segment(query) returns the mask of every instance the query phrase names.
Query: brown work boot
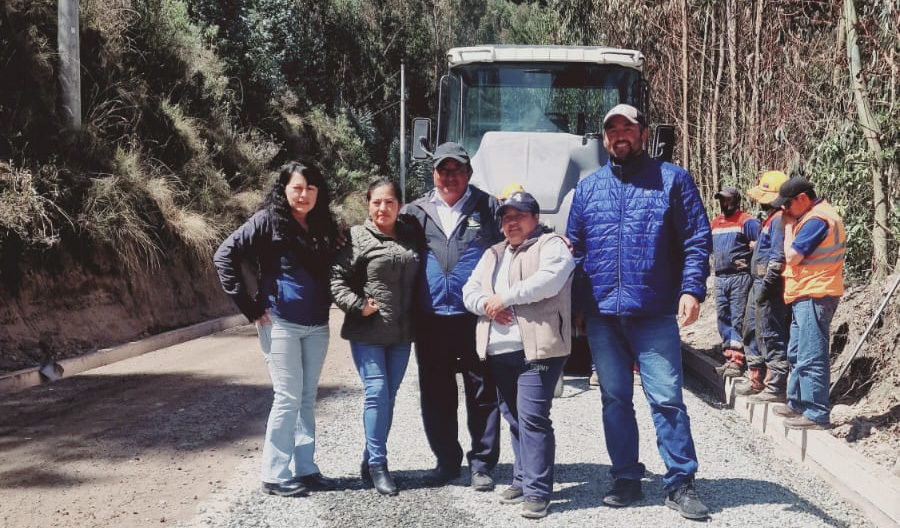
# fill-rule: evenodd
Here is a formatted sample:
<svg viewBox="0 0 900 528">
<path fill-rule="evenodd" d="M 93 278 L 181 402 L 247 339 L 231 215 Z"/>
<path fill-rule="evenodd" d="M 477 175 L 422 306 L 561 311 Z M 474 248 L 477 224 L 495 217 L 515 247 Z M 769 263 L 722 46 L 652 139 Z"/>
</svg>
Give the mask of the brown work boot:
<svg viewBox="0 0 900 528">
<path fill-rule="evenodd" d="M 792 417 L 803 416 L 799 413 L 790 408 L 787 404 L 781 404 L 779 405 L 775 405 L 772 409 L 772 411 L 775 415 L 787 418 Z"/>
<path fill-rule="evenodd" d="M 735 393 L 742 396 L 754 395 L 761 392 L 765 387 L 763 380 L 763 377 L 761 369 L 755 368 L 748 369 L 749 379 L 735 390 Z"/>
<path fill-rule="evenodd" d="M 774 392 L 767 389 L 749 397 L 749 401 L 755 403 L 786 403 L 786 396 L 784 391 Z"/>
</svg>

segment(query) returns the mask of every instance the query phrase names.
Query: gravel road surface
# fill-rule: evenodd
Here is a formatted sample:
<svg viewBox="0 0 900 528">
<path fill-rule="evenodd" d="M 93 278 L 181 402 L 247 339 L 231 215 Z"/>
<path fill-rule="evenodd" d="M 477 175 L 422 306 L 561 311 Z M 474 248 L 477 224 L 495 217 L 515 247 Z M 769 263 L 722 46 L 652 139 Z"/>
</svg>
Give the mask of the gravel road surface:
<svg viewBox="0 0 900 528">
<path fill-rule="evenodd" d="M 389 447 L 389 464 L 401 490 L 397 497 L 383 497 L 360 481 L 358 471 L 363 445 L 362 388 L 353 368 L 347 343 L 337 336 L 341 314 L 333 311 L 332 342 L 321 385 L 318 412 L 318 462 L 324 474 L 341 479 L 339 490 L 288 500 L 259 492 L 259 454 L 270 397 L 269 385 L 253 329 L 248 325 L 0 398 L 0 524 L 1 528 L 175 526 L 186 528 L 215 527 L 410 527 L 599 526 L 697 526 L 663 505 L 661 463 L 646 402 L 640 394 L 634 399 L 641 431 L 641 454 L 649 472 L 644 481 L 645 498 L 633 507 L 617 510 L 601 505 L 601 495 L 611 486 L 610 462 L 604 449 L 599 391 L 588 386 L 586 377 L 567 377 L 564 395 L 555 400 L 552 414 L 557 434 L 556 488 L 549 517 L 538 521 L 521 518 L 517 505 L 500 505 L 496 492 L 476 492 L 468 488 L 468 474 L 441 488 L 426 488 L 420 477 L 435 464 L 423 434 L 419 413 L 416 366 L 413 358 L 400 391 Z M 777 452 L 773 444 L 689 379 L 685 395 L 700 459 L 697 487 L 712 514 L 706 524 L 725 527 L 866 527 L 872 525 L 821 480 Z M 511 480 L 511 452 L 504 423 L 500 464 L 494 474 L 500 490 Z"/>
</svg>

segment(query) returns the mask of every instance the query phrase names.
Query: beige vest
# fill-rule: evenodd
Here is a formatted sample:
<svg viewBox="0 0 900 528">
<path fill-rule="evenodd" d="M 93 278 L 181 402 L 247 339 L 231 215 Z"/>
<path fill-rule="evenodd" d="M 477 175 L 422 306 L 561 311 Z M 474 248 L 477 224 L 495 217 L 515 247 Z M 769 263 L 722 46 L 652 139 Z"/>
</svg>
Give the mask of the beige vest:
<svg viewBox="0 0 900 528">
<path fill-rule="evenodd" d="M 571 340 L 571 287 L 572 279 L 571 274 L 561 291 L 554 296 L 534 303 L 512 306 L 523 342 L 525 357 L 529 361 L 569 355 Z M 509 270 L 509 282 L 511 286 L 538 271 L 540 250 L 543 244 L 555 237 L 561 237 L 557 234 L 545 233 L 536 238 L 532 238 L 524 242 L 515 250 Z M 489 248 L 485 253 L 485 258 L 491 259 L 481 278 L 484 295 L 494 295 L 493 280 L 495 269 L 508 244 L 504 241 Z M 476 328 L 476 351 L 483 360 L 486 356 L 491 321 L 485 316 L 480 316 Z"/>
</svg>

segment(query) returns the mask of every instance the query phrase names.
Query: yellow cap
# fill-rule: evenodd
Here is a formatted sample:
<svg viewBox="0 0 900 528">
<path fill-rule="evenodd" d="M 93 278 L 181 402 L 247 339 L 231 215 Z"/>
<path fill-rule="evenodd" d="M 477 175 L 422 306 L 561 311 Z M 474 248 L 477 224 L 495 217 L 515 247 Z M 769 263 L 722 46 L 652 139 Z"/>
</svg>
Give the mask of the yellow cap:
<svg viewBox="0 0 900 528">
<path fill-rule="evenodd" d="M 519 192 L 525 192 L 524 188 L 521 184 L 517 183 L 510 183 L 505 187 L 497 197 L 500 201 L 505 200 L 514 193 Z"/>
<path fill-rule="evenodd" d="M 775 200 L 778 196 L 778 192 L 782 184 L 788 180 L 788 176 L 783 172 L 776 170 L 771 170 L 763 173 L 760 177 L 758 185 L 748 190 L 747 195 L 752 199 L 764 204 L 768 204 Z"/>
</svg>

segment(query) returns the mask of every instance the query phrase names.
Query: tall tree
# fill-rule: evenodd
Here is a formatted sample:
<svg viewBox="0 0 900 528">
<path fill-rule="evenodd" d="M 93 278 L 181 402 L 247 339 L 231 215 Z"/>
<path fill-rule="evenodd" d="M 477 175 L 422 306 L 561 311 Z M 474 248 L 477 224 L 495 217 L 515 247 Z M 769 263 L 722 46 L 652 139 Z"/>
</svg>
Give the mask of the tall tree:
<svg viewBox="0 0 900 528">
<path fill-rule="evenodd" d="M 889 235 L 887 197 L 885 190 L 887 186 L 887 179 L 883 169 L 884 165 L 880 140 L 881 128 L 871 110 L 865 78 L 862 68 L 857 37 L 858 18 L 853 0 L 843 0 L 843 17 L 845 18 L 846 44 L 851 85 L 857 110 L 858 121 L 872 157 L 871 171 L 874 212 L 874 225 L 872 230 L 873 250 L 872 262 L 873 276 L 877 278 L 884 277 L 887 273 L 889 268 L 887 239 Z"/>
</svg>

